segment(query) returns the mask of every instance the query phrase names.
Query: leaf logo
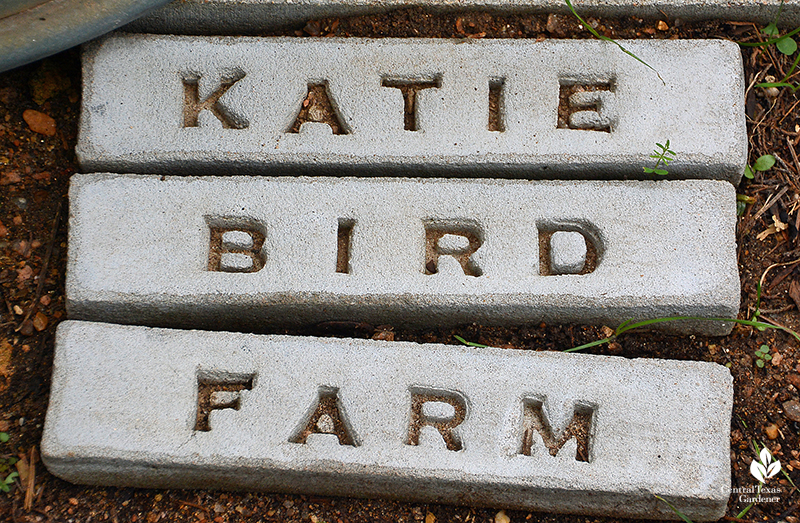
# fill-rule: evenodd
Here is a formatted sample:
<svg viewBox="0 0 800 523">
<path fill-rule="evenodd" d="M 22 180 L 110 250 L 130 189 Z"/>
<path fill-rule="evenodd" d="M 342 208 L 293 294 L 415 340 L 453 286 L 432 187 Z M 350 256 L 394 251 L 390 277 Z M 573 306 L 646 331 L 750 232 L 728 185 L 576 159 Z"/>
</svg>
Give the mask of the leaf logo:
<svg viewBox="0 0 800 523">
<path fill-rule="evenodd" d="M 765 446 L 760 453 L 760 462 L 755 460 L 751 461 L 750 472 L 760 483 L 765 483 L 767 479 L 771 478 L 780 472 L 781 468 L 780 462 L 776 460 L 773 461 L 773 457 L 769 450 Z"/>
</svg>

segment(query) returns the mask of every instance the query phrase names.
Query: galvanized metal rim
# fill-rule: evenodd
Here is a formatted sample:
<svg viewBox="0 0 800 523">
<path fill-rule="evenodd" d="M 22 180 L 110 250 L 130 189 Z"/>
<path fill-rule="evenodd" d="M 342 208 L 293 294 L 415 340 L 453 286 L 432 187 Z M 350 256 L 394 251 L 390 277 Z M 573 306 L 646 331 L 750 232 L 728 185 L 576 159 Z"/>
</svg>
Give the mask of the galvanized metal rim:
<svg viewBox="0 0 800 523">
<path fill-rule="evenodd" d="M 4 5 L 3 13 L 7 13 L 15 7 L 21 10 L 0 19 L 0 72 L 14 68 L 64 50 L 94 38 L 132 21 L 152 9 L 167 4 L 170 0 L 12 0 L 11 4 Z"/>
</svg>

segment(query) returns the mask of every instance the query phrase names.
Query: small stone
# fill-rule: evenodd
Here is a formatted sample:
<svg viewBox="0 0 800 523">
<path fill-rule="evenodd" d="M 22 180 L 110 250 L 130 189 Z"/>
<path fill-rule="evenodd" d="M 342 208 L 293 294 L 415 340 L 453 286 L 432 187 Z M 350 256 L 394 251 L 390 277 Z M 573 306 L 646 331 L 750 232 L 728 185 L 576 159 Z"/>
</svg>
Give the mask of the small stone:
<svg viewBox="0 0 800 523">
<path fill-rule="evenodd" d="M 21 269 L 18 270 L 17 281 L 20 282 L 26 281 L 33 276 L 33 270 L 28 264 Z"/>
<path fill-rule="evenodd" d="M 784 415 L 789 419 L 796 422 L 800 422 L 800 403 L 796 400 L 791 400 L 783 403 L 782 406 L 784 411 Z"/>
<path fill-rule="evenodd" d="M 780 353 L 776 352 L 772 355 L 772 358 L 771 362 L 773 366 L 779 366 L 783 358 L 783 357 Z"/>
<path fill-rule="evenodd" d="M 12 245 L 12 250 L 18 254 L 24 256 L 28 250 L 29 244 L 26 240 L 15 241 Z"/>
<path fill-rule="evenodd" d="M 425 519 L 425 523 L 435 523 L 436 519 L 436 518 L 432 513 L 428 512 L 426 515 Z"/>
<path fill-rule="evenodd" d="M 14 217 L 12 221 L 13 221 L 14 225 L 21 225 L 23 222 L 22 216 L 18 215 Z"/>
<path fill-rule="evenodd" d="M 40 297 L 40 302 L 43 306 L 47 306 L 51 303 L 52 299 L 49 295 L 44 295 Z"/>
<path fill-rule="evenodd" d="M 333 419 L 327 414 L 323 414 L 319 419 L 316 425 L 317 429 L 321 432 L 327 434 L 335 434 L 335 427 Z"/>
<path fill-rule="evenodd" d="M 494 520 L 495 523 L 510 523 L 510 517 L 506 514 L 504 510 L 501 510 L 495 515 Z"/>
<path fill-rule="evenodd" d="M 549 33 L 559 35 L 563 35 L 564 31 L 563 27 L 558 18 L 556 14 L 549 14 L 546 25 L 546 31 Z"/>
<path fill-rule="evenodd" d="M 46 114 L 32 109 L 28 109 L 23 112 L 23 118 L 33 132 L 47 136 L 54 136 L 56 133 L 56 123 L 53 118 Z"/>
<path fill-rule="evenodd" d="M 225 512 L 225 507 L 221 504 L 217 502 L 214 506 L 213 508 L 214 512 L 219 514 Z"/>
<path fill-rule="evenodd" d="M 0 185 L 9 185 L 19 183 L 21 179 L 19 172 L 12 170 L 0 174 Z"/>
<path fill-rule="evenodd" d="M 78 505 L 78 501 L 77 498 L 69 498 L 68 502 L 70 502 L 68 503 L 74 506 L 76 506 Z"/>
<path fill-rule="evenodd" d="M 5 237 L 8 233 L 8 229 L 1 223 L 0 224 L 0 238 L 1 238 Z"/>
<path fill-rule="evenodd" d="M 764 429 L 768 439 L 773 440 L 777 439 L 779 432 L 777 425 L 773 423 L 769 425 Z"/>
<path fill-rule="evenodd" d="M 657 29 L 661 31 L 667 31 L 669 28 L 668 24 L 665 22 L 660 20 L 657 24 Z"/>
<path fill-rule="evenodd" d="M 390 330 L 376 330 L 372 337 L 373 340 L 394 341 L 394 332 Z"/>
<path fill-rule="evenodd" d="M 325 114 L 322 108 L 315 104 L 309 109 L 308 114 L 309 120 L 315 122 L 323 122 Z"/>
<path fill-rule="evenodd" d="M 43 331 L 47 327 L 48 319 L 45 314 L 41 312 L 37 312 L 33 319 L 33 327 L 39 332 Z"/>
<path fill-rule="evenodd" d="M 789 374 L 786 376 L 786 380 L 797 389 L 800 390 L 800 374 L 794 373 L 793 374 Z"/>
<path fill-rule="evenodd" d="M 19 315 L 19 316 L 23 315 L 24 312 L 22 308 L 18 305 L 14 305 L 13 309 L 15 314 Z"/>
</svg>

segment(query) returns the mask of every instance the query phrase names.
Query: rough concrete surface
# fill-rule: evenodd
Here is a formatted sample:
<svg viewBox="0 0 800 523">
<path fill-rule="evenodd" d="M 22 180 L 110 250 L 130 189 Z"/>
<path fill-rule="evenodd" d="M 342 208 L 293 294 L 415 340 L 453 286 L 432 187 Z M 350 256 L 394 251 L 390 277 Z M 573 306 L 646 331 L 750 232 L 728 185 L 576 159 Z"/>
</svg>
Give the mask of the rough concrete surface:
<svg viewBox="0 0 800 523">
<path fill-rule="evenodd" d="M 442 345 L 171 330 L 69 321 L 58 325 L 52 390 L 41 447 L 43 460 L 52 473 L 71 482 L 153 488 L 213 488 L 272 490 L 333 495 L 390 497 L 410 500 L 603 515 L 674 519 L 674 513 L 653 495 L 661 495 L 694 521 L 715 520 L 723 515 L 730 492 L 729 434 L 733 392 L 730 371 L 714 363 L 612 357 Z M 236 383 L 244 384 L 235 404 L 217 405 L 207 418 L 211 430 L 198 430 L 198 383 L 218 388 Z M 564 430 L 581 424 L 585 432 L 558 441 Z M 218 394 L 215 401 L 232 399 Z"/>
<path fill-rule="evenodd" d="M 739 309 L 740 292 L 735 249 L 735 190 L 730 183 L 710 180 L 614 182 L 372 178 L 328 178 L 202 177 L 78 174 L 71 179 L 69 246 L 66 289 L 68 313 L 72 319 L 226 330 L 257 330 L 268 325 L 310 325 L 331 319 L 421 327 L 475 322 L 483 324 L 521 324 L 531 322 L 619 324 L 624 321 L 676 315 L 735 318 Z M 579 231 L 596 252 L 596 269 L 586 274 L 547 275 L 539 260 L 548 261 L 546 240 L 540 252 L 540 239 L 555 231 Z M 731 331 L 731 322 L 662 323 L 673 331 L 721 334 Z M 251 250 L 233 250 L 216 240 L 230 230 L 246 231 L 255 239 Z M 442 254 L 438 240 L 447 235 L 464 237 L 469 241 L 446 241 L 444 246 L 464 250 Z M 219 258 L 237 254 L 224 264 Z"/>
<path fill-rule="evenodd" d="M 661 77 L 608 42 L 584 40 L 524 41 L 520 40 L 322 39 L 116 35 L 86 47 L 84 55 L 84 90 L 77 153 L 83 170 L 175 174 L 299 174 L 545 178 L 644 178 L 655 146 L 668 140 L 677 157 L 669 169 L 669 178 L 714 178 L 739 183 L 747 158 L 743 76 L 740 49 L 732 42 L 704 40 L 641 40 L 621 42 L 632 52 L 657 67 Z M 572 100 L 571 116 L 559 124 L 558 109 L 561 89 L 565 100 Z M 570 86 L 608 91 L 569 97 Z M 428 84 L 411 97 L 400 89 L 409 83 Z M 320 86 L 319 102 L 307 103 L 310 86 Z M 323 106 L 332 108 L 335 128 L 324 122 Z M 290 133 L 302 111 L 312 119 Z M 497 112 L 490 111 L 490 96 L 497 100 Z M 600 125 L 599 129 L 569 128 Z"/>
<path fill-rule="evenodd" d="M 258 34 L 262 32 L 301 25 L 308 20 L 331 17 L 340 17 L 379 13 L 406 7 L 421 7 L 431 11 L 483 10 L 512 13 L 570 13 L 564 0 L 442 0 L 181 0 L 172 2 L 163 8 L 132 23 L 126 29 L 131 31 L 185 34 Z M 709 19 L 742 20 L 766 24 L 776 19 L 781 5 L 781 0 L 573 0 L 573 4 L 582 16 L 636 16 L 646 18 L 696 20 Z M 800 25 L 800 0 L 785 0 L 779 21 L 788 26 Z"/>
</svg>

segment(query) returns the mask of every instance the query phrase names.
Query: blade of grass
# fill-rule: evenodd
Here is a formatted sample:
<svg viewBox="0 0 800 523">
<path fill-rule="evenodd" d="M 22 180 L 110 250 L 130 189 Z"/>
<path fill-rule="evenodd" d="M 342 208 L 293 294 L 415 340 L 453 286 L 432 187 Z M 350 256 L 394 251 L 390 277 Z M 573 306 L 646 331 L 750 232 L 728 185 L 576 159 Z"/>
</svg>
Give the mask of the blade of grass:
<svg viewBox="0 0 800 523">
<path fill-rule="evenodd" d="M 663 83 L 661 84 L 667 85 L 656 69 L 630 51 L 613 39 L 599 34 L 593 27 L 584 21 L 576 11 L 569 0 L 564 0 L 573 14 L 587 30 L 597 38 L 601 40 L 613 43 L 621 50 L 641 63 L 653 71 Z"/>
<path fill-rule="evenodd" d="M 461 337 L 457 335 L 453 335 L 454 338 L 463 344 L 469 346 L 479 348 L 486 348 L 489 346 L 481 344 L 468 341 Z"/>
<path fill-rule="evenodd" d="M 746 320 L 735 318 L 715 318 L 684 316 L 677 316 L 673 317 L 658 318 L 640 321 L 635 323 L 631 323 L 632 320 L 628 320 L 622 323 L 616 330 L 613 336 L 568 349 L 562 352 L 573 352 L 600 345 L 607 343 L 624 333 L 631 330 L 651 325 L 673 321 L 689 320 L 700 321 L 730 322 L 750 326 L 761 329 L 772 329 L 781 330 L 791 335 L 800 342 L 800 334 L 788 328 L 763 322 L 750 320 Z"/>
<path fill-rule="evenodd" d="M 694 523 L 692 520 L 683 514 L 675 507 L 669 502 L 665 499 L 660 496 L 655 495 L 656 498 L 663 502 L 667 504 L 672 511 L 677 515 L 686 523 Z"/>
<path fill-rule="evenodd" d="M 583 345 L 564 350 L 563 352 L 573 352 L 600 345 L 611 341 L 617 336 L 613 336 L 601 340 L 597 340 Z"/>
</svg>

